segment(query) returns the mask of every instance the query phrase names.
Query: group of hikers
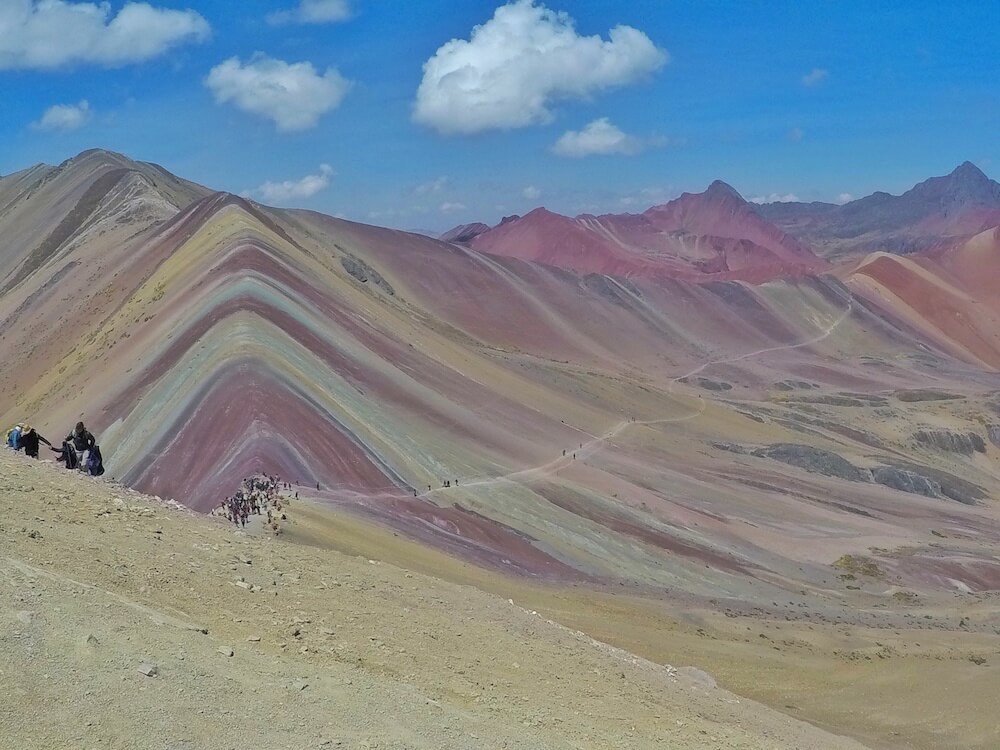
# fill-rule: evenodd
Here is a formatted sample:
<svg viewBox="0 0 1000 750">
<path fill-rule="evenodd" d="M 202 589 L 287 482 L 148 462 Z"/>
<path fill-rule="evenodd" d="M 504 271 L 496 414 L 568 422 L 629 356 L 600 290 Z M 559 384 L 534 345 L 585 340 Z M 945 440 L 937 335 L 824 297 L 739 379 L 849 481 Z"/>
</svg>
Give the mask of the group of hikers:
<svg viewBox="0 0 1000 750">
<path fill-rule="evenodd" d="M 16 451 L 23 451 L 27 457 L 39 459 L 40 444 L 45 443 L 55 454 L 56 461 L 64 463 L 66 469 L 79 471 L 92 476 L 99 476 L 104 473 L 103 460 L 100 449 L 93 434 L 88 430 L 83 422 L 78 422 L 74 429 L 62 442 L 61 447 L 57 448 L 48 440 L 38 433 L 32 425 L 22 421 L 9 430 L 6 435 L 7 446 Z"/>
<path fill-rule="evenodd" d="M 291 485 L 282 481 L 277 477 L 266 475 L 257 475 L 244 480 L 241 488 L 234 495 L 223 500 L 213 514 L 223 516 L 239 527 L 245 528 L 252 515 L 266 516 L 266 527 L 277 533 L 280 532 L 279 520 L 285 520 L 283 500 L 279 493 L 281 489 L 291 490 Z M 296 491 L 294 497 L 299 498 Z M 285 497 L 284 502 L 289 502 Z"/>
</svg>

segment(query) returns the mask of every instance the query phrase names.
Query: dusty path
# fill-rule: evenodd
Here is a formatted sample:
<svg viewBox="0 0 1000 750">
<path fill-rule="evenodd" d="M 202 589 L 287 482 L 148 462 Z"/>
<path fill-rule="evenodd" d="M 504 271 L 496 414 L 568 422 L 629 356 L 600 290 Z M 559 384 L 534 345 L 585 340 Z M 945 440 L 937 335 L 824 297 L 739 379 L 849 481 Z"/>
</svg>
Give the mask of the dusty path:
<svg viewBox="0 0 1000 750">
<path fill-rule="evenodd" d="M 677 417 L 637 420 L 629 419 L 623 420 L 606 432 L 584 443 L 578 448 L 541 465 L 494 477 L 477 480 L 462 480 L 460 484 L 462 488 L 491 486 L 496 484 L 511 483 L 553 475 L 572 465 L 574 461 L 594 455 L 615 438 L 631 427 L 652 426 L 681 423 L 696 419 L 706 411 L 707 403 L 702 395 L 694 394 L 699 406 L 692 413 Z M 839 317 L 818 334 L 800 342 L 763 348 L 738 355 L 706 361 L 687 372 L 670 379 L 667 392 L 675 396 L 674 389 L 678 383 L 703 372 L 712 366 L 735 363 L 771 353 L 793 350 L 817 344 L 830 337 L 853 312 L 854 298 L 848 298 L 846 307 Z M 446 488 L 436 488 L 418 494 L 418 498 L 428 498 L 446 490 Z M 378 496 L 369 495 L 367 499 L 374 499 Z"/>
</svg>

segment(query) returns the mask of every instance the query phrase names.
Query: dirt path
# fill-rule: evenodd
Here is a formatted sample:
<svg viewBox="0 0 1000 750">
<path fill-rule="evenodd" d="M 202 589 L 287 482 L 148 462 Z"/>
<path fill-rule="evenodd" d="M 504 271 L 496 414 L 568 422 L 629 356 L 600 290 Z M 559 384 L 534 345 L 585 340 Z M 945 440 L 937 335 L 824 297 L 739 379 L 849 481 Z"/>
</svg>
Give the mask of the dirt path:
<svg viewBox="0 0 1000 750">
<path fill-rule="evenodd" d="M 576 451 L 568 451 L 546 463 L 500 476 L 470 481 L 463 480 L 460 486 L 464 488 L 489 486 L 506 483 L 512 483 L 554 475 L 572 465 L 574 461 L 589 457 L 595 454 L 630 427 L 651 426 L 682 423 L 696 419 L 706 411 L 707 403 L 702 395 L 694 394 L 699 403 L 697 409 L 692 413 L 677 417 L 636 420 L 629 419 L 623 420 L 606 432 L 584 443 Z M 712 366 L 740 362 L 766 354 L 803 348 L 819 343 L 830 337 L 853 312 L 854 303 L 853 298 L 849 298 L 845 309 L 838 318 L 817 335 L 797 343 L 763 348 L 738 355 L 707 361 L 687 372 L 670 379 L 667 392 L 676 396 L 674 389 L 678 383 L 703 372 Z M 417 495 L 421 498 L 427 498 L 441 492 L 447 488 L 437 488 Z"/>
</svg>

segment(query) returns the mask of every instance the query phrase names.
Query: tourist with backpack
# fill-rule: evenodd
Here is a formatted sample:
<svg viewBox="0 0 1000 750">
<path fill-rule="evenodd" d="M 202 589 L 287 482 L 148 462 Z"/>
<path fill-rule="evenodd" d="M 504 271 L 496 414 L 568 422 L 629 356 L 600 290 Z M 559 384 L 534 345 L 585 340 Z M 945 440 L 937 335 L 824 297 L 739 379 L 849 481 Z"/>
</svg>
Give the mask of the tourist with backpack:
<svg viewBox="0 0 1000 750">
<path fill-rule="evenodd" d="M 20 436 L 23 429 L 23 423 L 19 423 L 6 433 L 6 440 L 8 447 L 16 451 L 20 449 Z"/>
<path fill-rule="evenodd" d="M 96 440 L 92 433 L 87 430 L 83 422 L 78 422 L 72 433 L 66 438 L 66 442 L 71 443 L 75 451 L 77 467 L 83 472 L 88 472 L 88 455 L 96 444 Z"/>
<path fill-rule="evenodd" d="M 19 441 L 19 448 L 24 450 L 25 454 L 31 458 L 37 459 L 39 454 L 39 445 L 41 441 L 50 447 L 53 447 L 49 441 L 37 433 L 34 428 L 29 425 L 24 425 L 20 434 Z"/>
</svg>

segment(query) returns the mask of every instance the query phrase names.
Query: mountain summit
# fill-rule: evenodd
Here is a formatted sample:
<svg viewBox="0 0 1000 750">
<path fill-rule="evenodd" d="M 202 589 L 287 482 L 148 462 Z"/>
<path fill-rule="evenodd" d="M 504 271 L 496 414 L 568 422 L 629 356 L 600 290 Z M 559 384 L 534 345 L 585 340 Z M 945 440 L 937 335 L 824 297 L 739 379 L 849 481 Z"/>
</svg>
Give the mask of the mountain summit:
<svg viewBox="0 0 1000 750">
<path fill-rule="evenodd" d="M 898 196 L 881 192 L 841 205 L 822 203 L 776 203 L 759 206 L 756 210 L 764 217 L 825 255 L 832 257 L 858 255 L 881 250 L 902 254 L 952 246 L 1000 223 L 1000 184 L 990 179 L 973 163 L 966 160 L 947 175 L 929 178 Z"/>
<path fill-rule="evenodd" d="M 703 193 L 686 193 L 674 200 L 640 214 L 582 215 L 572 219 L 542 208 L 470 238 L 469 245 L 484 252 L 540 262 L 580 272 L 658 278 L 675 278 L 697 281 L 736 279 L 758 282 L 781 277 L 818 272 L 826 266 L 808 248 L 759 216 L 734 188 L 717 179 Z"/>
</svg>

